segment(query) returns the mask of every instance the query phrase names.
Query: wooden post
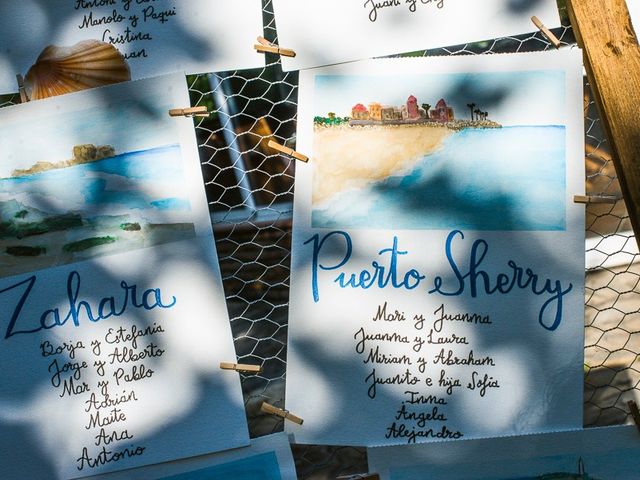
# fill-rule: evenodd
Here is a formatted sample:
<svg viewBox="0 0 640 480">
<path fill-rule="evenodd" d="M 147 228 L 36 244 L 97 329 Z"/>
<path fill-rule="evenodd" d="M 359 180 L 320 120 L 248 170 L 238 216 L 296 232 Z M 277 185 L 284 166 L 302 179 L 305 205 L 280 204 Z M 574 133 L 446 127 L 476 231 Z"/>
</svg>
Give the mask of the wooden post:
<svg viewBox="0 0 640 480">
<path fill-rule="evenodd" d="M 585 67 L 605 131 L 610 143 L 615 167 L 637 242 L 640 246 L 640 48 L 630 18 L 625 0 L 567 0 L 567 7 L 573 30 L 579 45 L 583 49 Z"/>
</svg>

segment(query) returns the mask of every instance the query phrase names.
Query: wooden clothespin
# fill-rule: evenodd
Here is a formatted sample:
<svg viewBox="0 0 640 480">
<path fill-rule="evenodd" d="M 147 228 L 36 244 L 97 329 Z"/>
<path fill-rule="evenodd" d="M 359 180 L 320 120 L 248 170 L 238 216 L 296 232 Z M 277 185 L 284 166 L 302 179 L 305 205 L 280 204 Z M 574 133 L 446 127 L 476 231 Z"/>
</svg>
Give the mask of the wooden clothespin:
<svg viewBox="0 0 640 480">
<path fill-rule="evenodd" d="M 380 478 L 379 474 L 375 473 L 365 473 L 363 474 L 355 474 L 343 476 L 336 477 L 336 480 L 380 480 Z"/>
<path fill-rule="evenodd" d="M 225 362 L 220 362 L 220 368 L 226 370 L 232 370 L 243 373 L 247 373 L 258 374 L 262 372 L 262 367 L 258 365 L 239 364 L 235 363 Z"/>
<path fill-rule="evenodd" d="M 263 402 L 260 410 L 264 413 L 272 414 L 291 421 L 299 425 L 303 425 L 303 419 L 292 414 L 289 411 L 276 407 L 265 402 Z"/>
<path fill-rule="evenodd" d="M 272 140 L 269 140 L 268 145 L 269 147 L 274 149 L 288 156 L 290 156 L 305 163 L 309 161 L 308 157 L 298 152 L 297 152 L 290 148 L 280 144 Z"/>
<path fill-rule="evenodd" d="M 639 432 L 640 430 L 640 411 L 635 401 L 631 400 L 628 401 L 628 407 L 629 405 L 630 412 L 638 429 Z"/>
<path fill-rule="evenodd" d="M 259 52 L 266 52 L 279 54 L 283 56 L 290 57 L 296 57 L 296 52 L 290 49 L 282 48 L 270 42 L 263 37 L 259 36 L 257 39 L 258 44 L 254 44 L 254 49 Z"/>
<path fill-rule="evenodd" d="M 591 204 L 614 204 L 621 199 L 617 197 L 609 195 L 584 195 L 586 196 L 578 195 L 574 195 L 574 203 Z"/>
<path fill-rule="evenodd" d="M 183 116 L 188 117 L 207 117 L 211 114 L 208 111 L 206 106 L 200 106 L 196 107 L 185 108 L 175 109 L 169 109 L 169 115 L 173 117 Z"/>
<path fill-rule="evenodd" d="M 17 73 L 16 77 L 19 89 L 20 99 L 21 97 L 21 103 L 27 103 L 29 100 L 26 90 L 24 86 L 24 79 L 22 75 L 18 74 Z"/>
<path fill-rule="evenodd" d="M 535 16 L 532 16 L 531 19 L 535 25 L 541 32 L 554 46 L 557 50 L 560 47 L 561 43 L 559 39 Z"/>
</svg>

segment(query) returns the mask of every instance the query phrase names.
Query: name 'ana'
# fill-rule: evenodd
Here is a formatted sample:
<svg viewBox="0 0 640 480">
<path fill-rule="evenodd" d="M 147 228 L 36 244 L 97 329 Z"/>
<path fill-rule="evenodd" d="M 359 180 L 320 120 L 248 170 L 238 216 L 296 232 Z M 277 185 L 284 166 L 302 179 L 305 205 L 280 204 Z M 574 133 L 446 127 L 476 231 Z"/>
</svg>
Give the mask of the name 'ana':
<svg viewBox="0 0 640 480">
<path fill-rule="evenodd" d="M 7 339 L 18 334 L 30 334 L 45 330 L 63 326 L 70 321 L 77 327 L 84 322 L 96 322 L 123 315 L 130 309 L 151 310 L 157 308 L 165 309 L 173 307 L 177 301 L 173 295 L 167 303 L 164 299 L 160 288 L 149 288 L 140 293 L 136 284 L 130 285 L 124 280 L 120 282 L 120 289 L 101 298 L 83 299 L 81 295 L 81 275 L 76 271 L 71 271 L 67 277 L 66 290 L 66 307 L 57 307 L 47 308 L 39 314 L 30 313 L 24 314 L 37 299 L 32 298 L 32 293 L 37 282 L 37 276 L 33 275 L 26 279 L 0 290 L 0 304 L 8 306 L 0 311 L 0 322 L 7 325 L 4 338 Z"/>
</svg>

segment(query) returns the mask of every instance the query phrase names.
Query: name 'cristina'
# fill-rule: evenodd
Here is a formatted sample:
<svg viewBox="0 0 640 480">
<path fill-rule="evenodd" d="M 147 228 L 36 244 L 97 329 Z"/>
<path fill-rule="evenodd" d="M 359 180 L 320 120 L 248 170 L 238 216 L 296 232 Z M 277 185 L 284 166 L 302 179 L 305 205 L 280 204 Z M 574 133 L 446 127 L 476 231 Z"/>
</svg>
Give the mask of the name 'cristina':
<svg viewBox="0 0 640 480">
<path fill-rule="evenodd" d="M 82 299 L 81 294 L 81 275 L 76 271 L 71 271 L 67 277 L 66 290 L 67 304 L 65 308 L 56 307 L 46 309 L 39 314 L 23 315 L 24 307 L 39 302 L 31 298 L 32 291 L 37 281 L 37 276 L 33 275 L 15 284 L 0 290 L 0 305 L 4 305 L 0 311 L 0 324 L 7 325 L 4 338 L 7 339 L 14 335 L 35 333 L 44 330 L 62 326 L 71 320 L 75 326 L 79 326 L 83 321 L 95 322 L 122 315 L 130 309 L 138 309 L 151 310 L 157 308 L 165 309 L 173 307 L 177 301 L 173 295 L 168 302 L 164 299 L 160 288 L 150 288 L 140 292 L 136 284 L 130 285 L 124 280 L 120 282 L 120 288 L 116 293 L 106 295 L 102 298 Z M 5 315 L 9 315 L 8 322 Z"/>
<path fill-rule="evenodd" d="M 477 239 L 469 245 L 469 255 L 460 255 L 464 261 L 453 255 L 453 243 L 465 241 L 463 232 L 455 230 L 448 234 L 445 245 L 444 254 L 451 271 L 447 277 L 435 276 L 427 293 L 445 296 L 458 296 L 467 293 L 473 298 L 483 295 L 505 295 L 518 290 L 542 297 L 543 301 L 538 314 L 538 322 L 544 328 L 551 331 L 556 330 L 562 321 L 564 296 L 573 289 L 573 284 L 563 285 L 561 281 L 545 278 L 528 267 L 519 265 L 513 260 L 508 260 L 502 272 L 496 272 L 496 265 L 482 267 L 489 252 L 489 243 L 483 239 Z M 418 288 L 428 277 L 414 268 L 400 268 L 401 259 L 406 265 L 408 252 L 400 250 L 398 237 L 394 236 L 392 246 L 379 250 L 377 258 L 371 261 L 370 266 L 355 272 L 347 270 L 353 254 L 353 243 L 349 233 L 342 231 L 332 231 L 323 235 L 315 234 L 303 244 L 312 246 L 311 273 L 311 292 L 315 303 L 320 301 L 320 276 L 322 272 L 332 272 L 332 282 L 344 289 L 388 288 L 410 290 Z M 456 246 L 457 251 L 462 247 Z"/>
</svg>

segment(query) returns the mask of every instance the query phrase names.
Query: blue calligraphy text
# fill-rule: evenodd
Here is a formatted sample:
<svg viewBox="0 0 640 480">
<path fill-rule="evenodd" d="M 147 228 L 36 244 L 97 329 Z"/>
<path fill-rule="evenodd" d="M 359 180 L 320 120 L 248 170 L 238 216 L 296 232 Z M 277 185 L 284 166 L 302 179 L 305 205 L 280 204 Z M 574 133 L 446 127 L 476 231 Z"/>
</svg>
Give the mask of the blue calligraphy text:
<svg viewBox="0 0 640 480">
<path fill-rule="evenodd" d="M 9 339 L 12 335 L 37 333 L 42 330 L 62 326 L 71 320 L 75 326 L 80 326 L 81 321 L 97 322 L 108 318 L 121 316 L 130 308 L 149 310 L 156 308 L 164 309 L 173 307 L 177 300 L 173 296 L 167 304 L 163 301 L 161 288 L 151 288 L 139 293 L 137 285 L 130 285 L 125 281 L 120 281 L 120 291 L 115 294 L 107 296 L 91 303 L 80 296 L 81 278 L 77 271 L 71 271 L 67 277 L 66 294 L 68 305 L 68 311 L 62 313 L 58 307 L 45 310 L 39 315 L 31 315 L 27 318 L 22 314 L 37 280 L 36 274 L 9 287 L 0 290 L 0 304 L 7 305 L 6 301 L 2 298 L 2 294 L 19 296 L 12 308 L 0 310 L 0 322 L 5 323 L 4 314 L 10 315 L 4 339 Z"/>
<path fill-rule="evenodd" d="M 455 277 L 455 286 L 450 290 L 445 290 L 443 278 L 437 275 L 434 280 L 434 288 L 428 293 L 438 293 L 445 296 L 457 296 L 463 294 L 468 286 L 470 295 L 474 298 L 481 294 L 492 295 L 496 293 L 508 294 L 516 287 L 523 290 L 529 288 L 533 294 L 538 296 L 546 294 L 551 295 L 543 304 L 539 311 L 538 320 L 541 326 L 548 330 L 553 331 L 560 325 L 562 318 L 563 297 L 572 290 L 573 286 L 570 282 L 565 290 L 559 280 L 554 281 L 549 279 L 543 280 L 529 268 L 520 267 L 513 260 L 509 260 L 507 264 L 511 270 L 509 273 L 499 273 L 492 282 L 491 275 L 486 271 L 479 268 L 487 254 L 489 247 L 487 242 L 481 238 L 474 241 L 471 248 L 468 269 L 466 273 L 462 272 L 452 254 L 452 243 L 457 236 L 464 240 L 464 235 L 461 231 L 453 230 L 447 237 L 445 249 L 446 257 Z M 552 321 L 546 320 L 546 309 L 555 306 L 555 312 L 551 313 Z"/>
<path fill-rule="evenodd" d="M 396 289 L 404 289 L 411 290 L 416 288 L 425 277 L 421 275 L 414 269 L 410 269 L 403 275 L 398 273 L 398 255 L 407 255 L 408 252 L 398 250 L 398 238 L 394 236 L 393 247 L 382 249 L 377 253 L 382 257 L 389 257 L 384 265 L 375 260 L 371 262 L 371 270 L 366 269 L 356 273 L 347 274 L 343 272 L 338 275 L 334 281 L 342 288 L 355 288 L 368 289 L 375 285 L 381 289 L 390 286 Z M 317 234 L 304 244 L 313 241 L 314 247 L 312 265 L 312 290 L 315 303 L 319 301 L 318 270 L 335 270 L 345 265 L 350 259 L 353 251 L 351 238 L 347 233 L 342 231 L 328 233 L 320 240 Z M 319 261 L 320 255 L 326 240 L 334 234 L 343 236 L 347 248 L 342 258 L 336 265 L 327 267 Z"/>
<path fill-rule="evenodd" d="M 454 258 L 452 245 L 457 238 L 464 240 L 464 233 L 455 229 L 447 236 L 444 253 L 454 277 L 447 280 L 441 276 L 434 276 L 433 287 L 428 293 L 446 296 L 459 296 L 467 293 L 474 298 L 483 295 L 508 294 L 516 289 L 528 290 L 536 296 L 547 296 L 538 313 L 538 322 L 545 329 L 551 331 L 556 330 L 561 323 L 563 312 L 563 298 L 574 288 L 570 282 L 565 287 L 560 280 L 545 279 L 531 269 L 520 266 L 513 260 L 506 261 L 509 270 L 505 273 L 491 274 L 481 266 L 489 251 L 489 243 L 483 239 L 477 239 L 471 245 L 468 265 L 462 265 Z M 312 245 L 311 288 L 314 302 L 320 302 L 320 274 L 324 271 L 342 270 L 331 281 L 343 289 L 368 289 L 372 287 L 412 290 L 419 286 L 427 277 L 414 268 L 400 270 L 399 263 L 400 256 L 408 258 L 409 251 L 400 250 L 398 237 L 394 236 L 392 247 L 381 249 L 378 253 L 379 259 L 371 261 L 371 267 L 352 273 L 346 267 L 352 258 L 354 250 L 352 239 L 348 233 L 343 231 L 333 231 L 324 235 L 316 234 L 303 243 Z"/>
</svg>

